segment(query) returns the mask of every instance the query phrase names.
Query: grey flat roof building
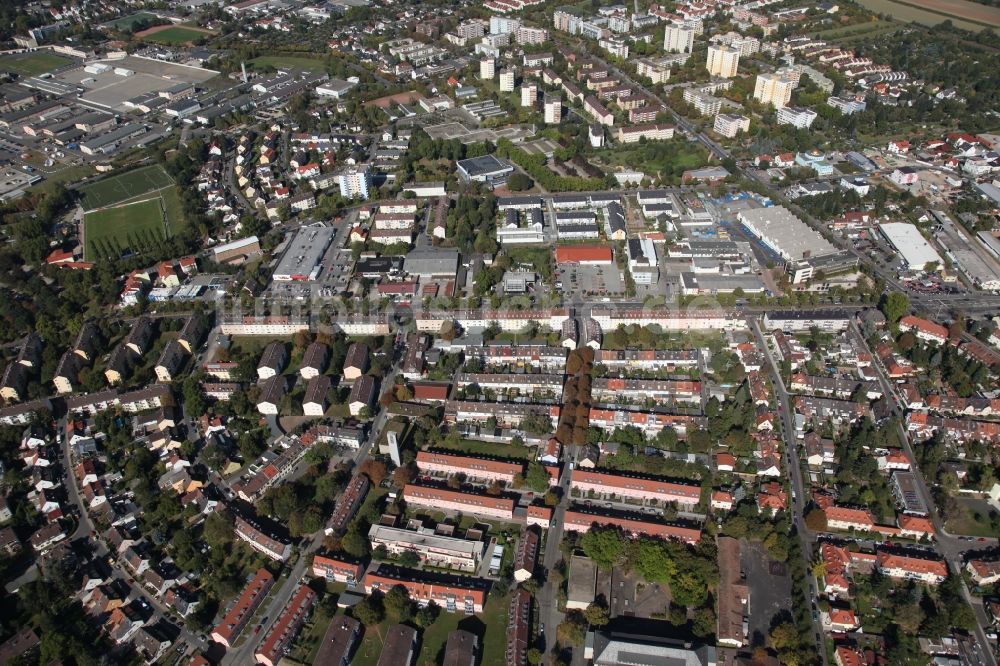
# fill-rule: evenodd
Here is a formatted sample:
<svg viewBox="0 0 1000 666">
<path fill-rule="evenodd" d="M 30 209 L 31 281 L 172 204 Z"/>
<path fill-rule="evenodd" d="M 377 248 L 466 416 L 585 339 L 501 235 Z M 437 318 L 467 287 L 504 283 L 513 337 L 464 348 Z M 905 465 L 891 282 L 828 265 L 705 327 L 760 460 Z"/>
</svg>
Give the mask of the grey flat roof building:
<svg viewBox="0 0 1000 666">
<path fill-rule="evenodd" d="M 419 249 L 410 252 L 404 259 L 404 272 L 412 276 L 426 277 L 430 278 L 439 277 L 445 277 L 454 278 L 457 273 L 459 261 L 459 253 L 454 250 Z"/>
<path fill-rule="evenodd" d="M 457 168 L 460 176 L 467 181 L 473 181 L 486 182 L 503 178 L 513 172 L 513 167 L 507 162 L 490 155 L 486 155 L 458 161 Z"/>
<path fill-rule="evenodd" d="M 273 279 L 279 281 L 310 281 L 316 279 L 321 268 L 320 263 L 323 256 L 335 236 L 336 230 L 329 227 L 305 227 L 300 230 L 288 245 L 273 275 Z"/>
</svg>

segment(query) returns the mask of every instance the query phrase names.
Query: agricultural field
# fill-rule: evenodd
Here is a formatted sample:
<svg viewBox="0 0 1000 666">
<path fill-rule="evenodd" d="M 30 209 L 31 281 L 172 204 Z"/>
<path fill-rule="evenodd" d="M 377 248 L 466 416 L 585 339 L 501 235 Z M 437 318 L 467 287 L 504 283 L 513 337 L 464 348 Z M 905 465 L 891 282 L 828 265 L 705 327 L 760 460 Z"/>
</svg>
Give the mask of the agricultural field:
<svg viewBox="0 0 1000 666">
<path fill-rule="evenodd" d="M 135 35 L 144 41 L 174 46 L 180 46 L 192 43 L 199 39 L 211 37 L 214 33 L 203 29 L 184 26 L 156 26 Z"/>
<path fill-rule="evenodd" d="M 967 0 L 912 0 L 905 2 L 894 0 L 859 0 L 859 3 L 867 9 L 882 15 L 889 15 L 895 20 L 909 23 L 912 22 L 931 27 L 935 26 L 946 20 L 951 20 L 952 24 L 961 29 L 979 33 L 984 27 L 1000 27 L 1000 8 L 991 7 Z"/>
<path fill-rule="evenodd" d="M 84 210 L 89 211 L 122 203 L 153 191 L 164 189 L 173 185 L 173 180 L 158 164 L 133 170 L 92 183 L 78 188 Z"/>
<path fill-rule="evenodd" d="M 169 226 L 166 222 L 160 197 L 139 202 L 103 209 L 86 214 L 84 219 L 85 259 L 91 261 L 109 254 L 120 254 L 127 251 L 138 252 L 142 246 L 155 244 L 169 235 Z"/>
<path fill-rule="evenodd" d="M 0 72 L 8 72 L 25 77 L 36 76 L 73 63 L 71 59 L 51 53 L 40 51 L 10 55 L 0 58 Z"/>
</svg>

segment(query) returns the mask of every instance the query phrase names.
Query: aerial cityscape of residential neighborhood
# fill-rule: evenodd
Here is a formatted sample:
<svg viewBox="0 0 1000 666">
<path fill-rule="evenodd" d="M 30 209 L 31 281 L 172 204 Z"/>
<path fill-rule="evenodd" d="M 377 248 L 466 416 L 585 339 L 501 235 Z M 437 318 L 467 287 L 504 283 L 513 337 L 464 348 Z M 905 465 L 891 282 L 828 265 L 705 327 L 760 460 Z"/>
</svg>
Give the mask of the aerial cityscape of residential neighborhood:
<svg viewBox="0 0 1000 666">
<path fill-rule="evenodd" d="M 1000 9 L 990 0 L 548 0 L 240 0 L 102 2 L 1 0 L 0 82 L 0 664 L 476 666 L 997 666 L 1000 619 L 1000 68 Z"/>
</svg>

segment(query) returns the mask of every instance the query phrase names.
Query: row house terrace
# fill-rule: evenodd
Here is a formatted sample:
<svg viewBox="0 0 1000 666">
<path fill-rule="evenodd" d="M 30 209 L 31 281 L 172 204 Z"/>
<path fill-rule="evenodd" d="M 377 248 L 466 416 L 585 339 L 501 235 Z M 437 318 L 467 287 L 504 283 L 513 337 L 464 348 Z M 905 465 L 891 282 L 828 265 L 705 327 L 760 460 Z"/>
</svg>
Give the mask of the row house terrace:
<svg viewBox="0 0 1000 666">
<path fill-rule="evenodd" d="M 591 426 L 600 428 L 609 433 L 619 427 L 635 426 L 644 432 L 647 438 L 655 437 L 665 428 L 673 428 L 679 436 L 685 436 L 689 429 L 698 429 L 707 426 L 707 420 L 703 417 L 638 411 L 616 410 L 591 408 L 589 414 L 589 422 Z"/>
<path fill-rule="evenodd" d="M 418 312 L 416 316 L 417 331 L 436 334 L 441 330 L 441 326 L 446 323 L 457 324 L 464 329 L 475 328 L 486 328 L 495 323 L 505 332 L 519 332 L 534 322 L 554 330 L 561 330 L 563 324 L 569 317 L 568 309 L 562 308 L 556 309 L 526 310 L 465 310 L 433 313 L 425 311 Z"/>
<path fill-rule="evenodd" d="M 667 481 L 642 477 L 621 475 L 591 470 L 573 469 L 570 482 L 571 488 L 585 494 L 592 493 L 601 496 L 614 495 L 624 498 L 636 499 L 645 502 L 674 502 L 685 507 L 693 507 L 700 501 L 701 485 Z"/>
<path fill-rule="evenodd" d="M 360 581 L 365 569 L 362 564 L 330 556 L 316 554 L 313 559 L 312 570 L 314 576 L 330 582 L 341 582 L 353 585 Z"/>
<path fill-rule="evenodd" d="M 745 321 L 734 312 L 717 310 L 694 311 L 645 309 L 641 310 L 623 309 L 601 306 L 592 309 L 591 316 L 596 320 L 603 330 L 615 330 L 620 326 L 638 325 L 647 326 L 657 325 L 666 330 L 709 330 L 746 328 Z"/>
<path fill-rule="evenodd" d="M 980 441 L 995 444 L 1000 444 L 1000 423 L 988 421 L 944 417 L 923 412 L 909 412 L 906 418 L 907 430 L 919 438 L 928 438 L 941 431 L 948 439 L 959 442 Z"/>
<path fill-rule="evenodd" d="M 684 402 L 701 403 L 702 385 L 699 381 L 653 380 L 610 378 L 598 378 L 593 380 L 591 392 L 593 401 L 614 403 L 628 401 L 652 401 L 656 403 Z"/>
<path fill-rule="evenodd" d="M 592 531 L 594 525 L 617 527 L 632 535 L 642 535 L 658 538 L 679 540 L 693 545 L 699 543 L 701 536 L 700 528 L 677 523 L 663 523 L 641 518 L 634 518 L 582 511 L 577 509 L 565 511 L 564 527 L 567 531 L 581 533 Z"/>
<path fill-rule="evenodd" d="M 611 370 L 628 370 L 632 369 L 649 371 L 668 370 L 683 368 L 696 368 L 700 361 L 700 352 L 696 350 L 639 350 L 627 349 L 621 350 L 601 349 L 596 351 L 594 363 L 602 365 Z"/>
<path fill-rule="evenodd" d="M 525 419 L 529 417 L 537 417 L 548 418 L 554 428 L 560 416 L 560 407 L 555 405 L 542 405 L 498 403 L 450 400 L 445 402 L 445 419 L 450 422 L 474 421 L 483 422 L 495 419 L 496 423 L 502 427 L 516 427 Z"/>
<path fill-rule="evenodd" d="M 561 395 L 565 377 L 561 374 L 495 373 L 460 373 L 455 376 L 456 388 L 463 390 L 473 386 L 498 392 L 534 395 L 546 395 L 555 398 Z"/>
<path fill-rule="evenodd" d="M 291 555 L 292 548 L 291 544 L 264 530 L 264 528 L 238 515 L 235 519 L 235 535 L 245 542 L 253 549 L 276 561 L 283 562 L 287 561 Z"/>
<path fill-rule="evenodd" d="M 562 370 L 564 368 L 568 351 L 565 347 L 553 347 L 534 345 L 512 345 L 494 344 L 475 347 L 466 347 L 464 351 L 467 360 L 475 359 L 487 366 L 531 367 L 544 371 Z"/>
<path fill-rule="evenodd" d="M 394 568 L 382 565 L 377 570 L 366 574 L 364 580 L 365 593 L 371 594 L 375 591 L 387 592 L 398 584 L 407 590 L 409 596 L 421 606 L 425 606 L 432 602 L 449 612 L 461 611 L 468 615 L 482 612 L 489 586 L 488 582 L 480 579 L 452 576 L 442 577 L 439 583 L 437 577 L 422 577 L 421 572 Z"/>
<path fill-rule="evenodd" d="M 854 379 L 807 375 L 803 373 L 797 373 L 791 376 L 790 388 L 792 392 L 808 394 L 813 396 L 830 397 L 844 400 L 848 400 L 860 389 L 868 400 L 873 400 L 882 397 L 882 391 L 878 382 L 870 381 L 859 381 Z"/>
<path fill-rule="evenodd" d="M 447 475 L 463 474 L 468 478 L 487 481 L 498 481 L 508 484 L 513 483 L 514 479 L 523 473 L 523 463 L 487 459 L 436 451 L 419 451 L 416 456 L 416 463 L 419 471 Z"/>
<path fill-rule="evenodd" d="M 403 490 L 403 497 L 408 505 L 428 508 L 501 519 L 511 521 L 514 516 L 514 500 L 500 497 L 492 497 L 481 494 L 464 492 L 447 489 L 407 484 Z"/>
<path fill-rule="evenodd" d="M 932 394 L 925 397 L 926 408 L 931 411 L 958 415 L 987 417 L 1000 415 L 1000 399 L 980 397 L 963 398 L 955 395 Z"/>
</svg>

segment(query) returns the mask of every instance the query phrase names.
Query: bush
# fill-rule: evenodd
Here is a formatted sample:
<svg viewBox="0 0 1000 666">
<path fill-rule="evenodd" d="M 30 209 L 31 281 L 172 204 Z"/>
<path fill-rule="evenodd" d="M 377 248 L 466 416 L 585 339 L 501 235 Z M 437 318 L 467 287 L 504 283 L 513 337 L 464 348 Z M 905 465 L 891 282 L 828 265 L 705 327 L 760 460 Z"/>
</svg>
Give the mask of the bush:
<svg viewBox="0 0 1000 666">
<path fill-rule="evenodd" d="M 507 186 L 509 190 L 517 192 L 529 190 L 535 184 L 528 176 L 522 173 L 513 173 L 507 180 Z"/>
</svg>

